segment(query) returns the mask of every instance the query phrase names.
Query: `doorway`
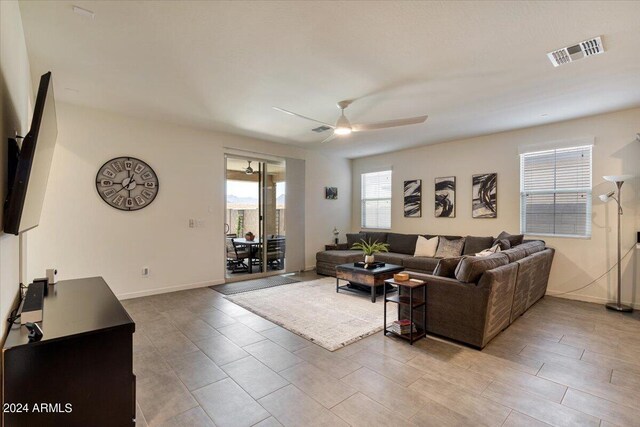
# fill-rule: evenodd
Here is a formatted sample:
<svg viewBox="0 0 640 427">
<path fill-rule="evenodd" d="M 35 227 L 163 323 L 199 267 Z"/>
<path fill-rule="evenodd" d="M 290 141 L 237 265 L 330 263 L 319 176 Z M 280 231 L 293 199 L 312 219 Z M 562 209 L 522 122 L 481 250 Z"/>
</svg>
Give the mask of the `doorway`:
<svg viewBox="0 0 640 427">
<path fill-rule="evenodd" d="M 226 186 L 225 197 L 225 273 L 226 282 L 243 280 L 284 273 L 286 269 L 286 231 L 285 227 L 286 197 L 286 170 L 285 161 L 271 160 L 235 155 L 225 155 Z"/>
</svg>

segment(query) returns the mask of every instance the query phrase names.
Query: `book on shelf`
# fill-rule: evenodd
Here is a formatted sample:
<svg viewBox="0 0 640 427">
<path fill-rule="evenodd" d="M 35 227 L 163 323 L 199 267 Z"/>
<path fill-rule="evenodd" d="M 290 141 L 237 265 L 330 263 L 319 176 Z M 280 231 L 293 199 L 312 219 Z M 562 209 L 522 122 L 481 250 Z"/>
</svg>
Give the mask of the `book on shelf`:
<svg viewBox="0 0 640 427">
<path fill-rule="evenodd" d="M 411 323 L 408 319 L 400 319 L 402 320 L 397 320 L 391 323 L 388 330 L 396 333 L 401 335 L 408 334 L 412 331 L 417 334 L 417 329 L 415 325 Z"/>
</svg>

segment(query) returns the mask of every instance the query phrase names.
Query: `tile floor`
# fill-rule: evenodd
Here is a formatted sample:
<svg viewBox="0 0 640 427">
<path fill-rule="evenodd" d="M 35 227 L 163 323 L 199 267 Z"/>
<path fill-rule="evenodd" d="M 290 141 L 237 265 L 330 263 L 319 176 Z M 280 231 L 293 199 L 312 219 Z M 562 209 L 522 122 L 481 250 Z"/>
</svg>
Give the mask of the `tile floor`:
<svg viewBox="0 0 640 427">
<path fill-rule="evenodd" d="M 224 299 L 223 294 L 204 288 L 123 301 L 138 326 L 134 339 L 134 367 L 137 377 L 138 425 L 144 426 L 399 426 L 485 425 L 490 426 L 614 426 L 640 426 L 640 313 L 625 315 L 609 312 L 599 305 L 545 297 L 486 347 L 482 352 L 431 337 L 411 346 L 379 333 L 332 353 Z M 314 279 L 313 273 L 302 278 Z"/>
</svg>

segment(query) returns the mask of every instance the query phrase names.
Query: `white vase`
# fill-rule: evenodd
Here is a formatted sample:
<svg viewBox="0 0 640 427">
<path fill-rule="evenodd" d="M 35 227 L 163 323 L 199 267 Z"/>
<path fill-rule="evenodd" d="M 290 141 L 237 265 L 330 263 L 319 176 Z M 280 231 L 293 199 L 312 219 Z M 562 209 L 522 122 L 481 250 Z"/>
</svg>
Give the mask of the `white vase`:
<svg viewBox="0 0 640 427">
<path fill-rule="evenodd" d="M 368 264 L 374 263 L 375 257 L 374 259 L 374 255 L 365 255 L 364 261 L 367 265 Z"/>
</svg>

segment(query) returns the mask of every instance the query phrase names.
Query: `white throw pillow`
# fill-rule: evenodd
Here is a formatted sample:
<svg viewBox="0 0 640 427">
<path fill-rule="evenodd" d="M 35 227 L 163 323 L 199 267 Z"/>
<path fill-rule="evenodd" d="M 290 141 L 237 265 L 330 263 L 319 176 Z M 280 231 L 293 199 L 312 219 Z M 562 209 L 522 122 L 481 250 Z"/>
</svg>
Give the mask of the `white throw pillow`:
<svg viewBox="0 0 640 427">
<path fill-rule="evenodd" d="M 501 245 L 497 244 L 488 249 L 486 249 L 480 252 L 475 254 L 475 256 L 482 257 L 490 256 L 491 255 L 495 253 L 501 252 L 500 246 Z"/>
<path fill-rule="evenodd" d="M 438 245 L 439 238 L 438 236 L 428 239 L 422 236 L 418 236 L 414 256 L 434 257 L 436 253 Z"/>
</svg>

